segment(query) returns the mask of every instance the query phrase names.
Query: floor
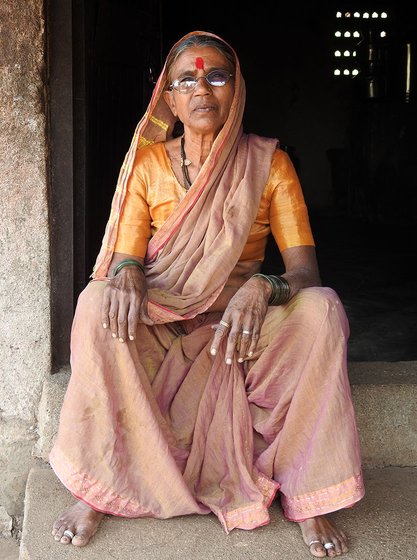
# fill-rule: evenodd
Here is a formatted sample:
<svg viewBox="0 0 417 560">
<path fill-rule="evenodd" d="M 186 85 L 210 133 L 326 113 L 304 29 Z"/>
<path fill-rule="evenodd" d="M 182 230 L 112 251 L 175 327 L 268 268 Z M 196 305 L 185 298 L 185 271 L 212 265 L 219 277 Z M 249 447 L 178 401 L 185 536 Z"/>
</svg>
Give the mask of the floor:
<svg viewBox="0 0 417 560">
<path fill-rule="evenodd" d="M 19 556 L 19 543 L 15 540 L 11 538 L 0 538 L 0 560 L 18 560 Z"/>
<path fill-rule="evenodd" d="M 51 470 L 47 469 L 32 471 L 28 481 L 27 502 L 21 548 L 21 558 L 25 560 L 252 560 L 313 560 L 301 538 L 298 526 L 284 519 L 279 500 L 275 500 L 270 508 L 270 524 L 248 531 L 236 529 L 226 536 L 215 515 L 198 515 L 180 516 L 164 520 L 148 518 L 136 519 L 126 519 L 107 516 L 89 545 L 82 549 L 74 550 L 74 546 L 64 546 L 53 541 L 50 528 L 61 510 L 74 502 L 71 494 L 65 490 Z M 417 512 L 417 502 L 413 499 L 417 491 L 417 472 L 415 468 L 397 467 L 365 471 L 366 494 L 364 499 L 351 508 L 337 512 L 333 515 L 337 525 L 349 536 L 350 553 L 339 558 L 346 560 L 411 560 L 416 558 L 417 542 L 415 523 Z"/>
<path fill-rule="evenodd" d="M 335 289 L 343 302 L 349 319 L 351 332 L 348 348 L 348 360 L 353 361 L 417 361 L 417 285 L 415 273 L 416 252 L 412 242 L 415 237 L 415 225 L 404 225 L 368 224 L 341 216 L 333 217 L 312 215 L 311 220 L 323 285 L 329 286 Z M 265 265 L 269 271 L 270 256 Z"/>
</svg>

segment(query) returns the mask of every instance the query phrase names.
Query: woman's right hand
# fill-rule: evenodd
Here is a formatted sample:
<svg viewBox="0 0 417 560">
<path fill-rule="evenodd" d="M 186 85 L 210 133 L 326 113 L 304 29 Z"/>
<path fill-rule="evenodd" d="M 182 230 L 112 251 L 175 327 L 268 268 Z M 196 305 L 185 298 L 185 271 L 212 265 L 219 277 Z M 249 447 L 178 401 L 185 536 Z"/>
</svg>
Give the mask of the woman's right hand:
<svg viewBox="0 0 417 560">
<path fill-rule="evenodd" d="M 148 302 L 146 280 L 144 273 L 137 266 L 126 266 L 114 277 L 108 282 L 104 290 L 102 308 L 102 323 L 103 327 L 110 330 L 113 338 L 118 338 L 121 343 L 128 339 L 134 340 L 136 336 L 137 325 L 139 321 L 152 326 L 153 322 L 149 317 L 147 311 L 147 304 Z"/>
</svg>

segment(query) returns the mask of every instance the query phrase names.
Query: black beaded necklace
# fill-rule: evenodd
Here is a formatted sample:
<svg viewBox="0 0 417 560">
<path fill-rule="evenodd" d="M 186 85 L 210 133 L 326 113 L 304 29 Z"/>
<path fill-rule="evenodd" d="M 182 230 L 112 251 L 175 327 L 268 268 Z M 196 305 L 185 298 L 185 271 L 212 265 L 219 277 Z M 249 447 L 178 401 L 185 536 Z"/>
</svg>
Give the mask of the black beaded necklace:
<svg viewBox="0 0 417 560">
<path fill-rule="evenodd" d="M 181 164 L 183 175 L 184 187 L 187 191 L 190 188 L 192 183 L 189 176 L 188 167 L 192 162 L 188 159 L 186 157 L 184 145 L 185 141 L 185 139 L 183 135 L 181 138 Z"/>
</svg>

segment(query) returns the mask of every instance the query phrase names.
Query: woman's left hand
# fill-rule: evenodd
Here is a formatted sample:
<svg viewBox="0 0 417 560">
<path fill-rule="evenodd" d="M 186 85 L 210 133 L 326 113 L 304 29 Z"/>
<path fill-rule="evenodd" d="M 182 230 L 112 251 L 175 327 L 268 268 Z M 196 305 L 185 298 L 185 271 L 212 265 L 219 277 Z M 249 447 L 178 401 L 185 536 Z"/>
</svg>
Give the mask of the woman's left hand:
<svg viewBox="0 0 417 560">
<path fill-rule="evenodd" d="M 232 362 L 234 353 L 238 351 L 238 361 L 242 363 L 245 358 L 252 356 L 256 348 L 260 334 L 261 328 L 267 312 L 268 306 L 268 302 L 271 292 L 271 288 L 268 282 L 259 277 L 255 277 L 248 280 L 236 293 L 231 299 L 224 312 L 220 323 L 214 327 L 216 329 L 211 349 L 211 355 L 216 354 L 223 339 L 227 337 L 227 345 L 226 349 L 225 360 L 229 366 Z"/>
</svg>

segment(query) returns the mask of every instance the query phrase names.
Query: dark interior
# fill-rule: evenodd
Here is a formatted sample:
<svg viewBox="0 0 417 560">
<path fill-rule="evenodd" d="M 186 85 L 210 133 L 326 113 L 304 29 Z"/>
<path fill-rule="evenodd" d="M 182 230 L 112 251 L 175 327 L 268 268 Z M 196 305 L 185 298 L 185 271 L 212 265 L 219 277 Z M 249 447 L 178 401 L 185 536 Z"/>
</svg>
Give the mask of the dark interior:
<svg viewBox="0 0 417 560">
<path fill-rule="evenodd" d="M 415 269 L 415 229 L 417 221 L 416 60 L 416 24 L 403 2 L 318 3 L 308 2 L 259 4 L 245 9 L 238 3 L 214 2 L 203 5 L 188 1 L 176 2 L 124 0 L 85 0 L 74 10 L 74 26 L 84 23 L 74 50 L 75 75 L 84 69 L 83 96 L 83 124 L 77 127 L 76 143 L 85 147 L 86 181 L 79 187 L 86 205 L 83 219 L 88 227 L 75 242 L 83 256 L 75 289 L 77 293 L 87 281 L 99 249 L 120 167 L 138 121 L 146 108 L 163 60 L 172 44 L 187 32 L 198 29 L 214 32 L 228 41 L 238 54 L 248 90 L 244 127 L 246 131 L 278 138 L 296 166 L 309 209 L 323 283 L 336 289 L 345 305 L 351 325 L 349 359 L 353 361 L 396 361 L 417 359 L 417 311 Z M 337 48 L 355 50 L 359 76 L 333 76 L 334 67 L 344 65 L 333 56 Z M 278 272 L 283 264 L 271 242 L 264 265 L 265 271 Z M 337 11 L 354 13 L 356 9 L 360 12 L 378 13 L 378 18 L 360 19 L 336 18 Z M 360 30 L 360 38 L 336 41 L 335 30 Z M 379 16 L 384 9 L 389 16 L 383 21 Z"/>
</svg>

